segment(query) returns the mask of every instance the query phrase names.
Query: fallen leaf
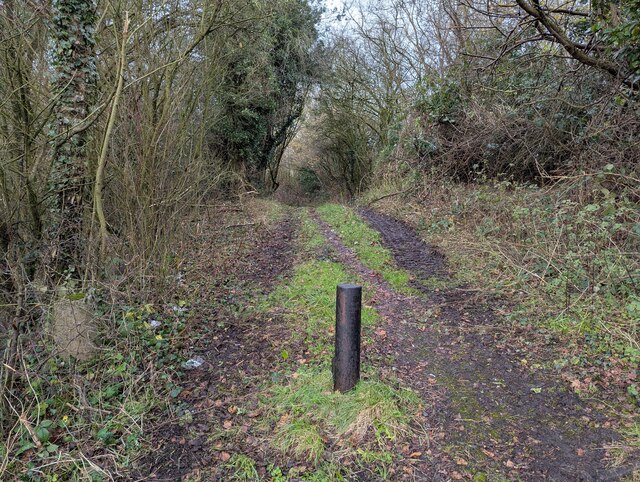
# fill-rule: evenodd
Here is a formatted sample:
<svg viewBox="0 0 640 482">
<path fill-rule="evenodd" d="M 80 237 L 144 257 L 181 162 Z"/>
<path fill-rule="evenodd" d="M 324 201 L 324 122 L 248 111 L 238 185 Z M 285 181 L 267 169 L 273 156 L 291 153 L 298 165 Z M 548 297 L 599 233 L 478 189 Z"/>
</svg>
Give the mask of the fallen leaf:
<svg viewBox="0 0 640 482">
<path fill-rule="evenodd" d="M 507 460 L 507 462 L 505 462 L 505 465 L 509 468 L 514 468 L 515 466 L 514 462 L 510 461 L 512 460 Z"/>
<path fill-rule="evenodd" d="M 421 456 L 422 454 L 422 452 L 414 452 L 409 455 L 409 458 L 417 458 Z"/>
<path fill-rule="evenodd" d="M 223 427 L 228 430 L 229 429 L 233 426 L 232 421 L 228 420 L 223 423 Z"/>
<path fill-rule="evenodd" d="M 468 463 L 465 459 L 461 458 L 457 458 L 456 460 L 456 464 L 459 465 L 465 466 L 469 464 Z"/>
<path fill-rule="evenodd" d="M 223 462 L 227 462 L 231 457 L 231 456 L 229 453 L 225 452 L 221 452 L 220 454 L 220 458 Z"/>
<path fill-rule="evenodd" d="M 284 425 L 288 420 L 290 416 L 287 412 L 280 417 L 279 423 L 280 425 Z"/>
<path fill-rule="evenodd" d="M 488 450 L 484 449 L 482 449 L 482 452 L 486 455 L 491 458 L 495 458 L 496 457 L 495 453 L 492 452 Z"/>
</svg>

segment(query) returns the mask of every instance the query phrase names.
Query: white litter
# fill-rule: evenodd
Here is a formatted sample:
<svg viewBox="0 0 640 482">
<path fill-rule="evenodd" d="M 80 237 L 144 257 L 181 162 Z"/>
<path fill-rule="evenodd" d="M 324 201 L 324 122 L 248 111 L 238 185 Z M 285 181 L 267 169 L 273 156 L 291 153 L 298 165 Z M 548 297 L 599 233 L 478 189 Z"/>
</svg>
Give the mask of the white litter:
<svg viewBox="0 0 640 482">
<path fill-rule="evenodd" d="M 197 356 L 183 363 L 183 367 L 186 369 L 194 369 L 198 368 L 204 364 L 204 359 L 200 358 L 202 357 Z"/>
</svg>

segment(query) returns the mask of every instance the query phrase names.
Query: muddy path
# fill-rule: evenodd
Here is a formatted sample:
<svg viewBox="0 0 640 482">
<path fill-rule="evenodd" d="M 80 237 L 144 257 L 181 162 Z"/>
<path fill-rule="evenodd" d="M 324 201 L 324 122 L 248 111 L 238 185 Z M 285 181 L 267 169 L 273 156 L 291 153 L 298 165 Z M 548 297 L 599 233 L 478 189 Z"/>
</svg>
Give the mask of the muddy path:
<svg viewBox="0 0 640 482">
<path fill-rule="evenodd" d="M 494 312 L 495 300 L 489 302 L 468 286 L 430 290 L 425 280 L 448 277 L 445 257 L 435 249 L 425 244 L 408 225 L 368 209 L 358 213 L 372 227 L 381 233 L 383 242 L 392 253 L 397 264 L 414 275 L 413 285 L 421 292 L 421 296 L 406 296 L 393 290 L 379 275 L 363 266 L 352 251 L 344 246 L 337 235 L 312 210 L 311 215 L 320 226 L 327 239 L 337 251 L 340 261 L 364 278 L 374 293 L 376 308 L 386 322 L 384 329 L 379 331 L 374 348 L 392 361 L 389 368 L 408 386 L 418 392 L 427 403 L 425 410 L 432 442 L 422 463 L 415 472 L 415 479 L 428 481 L 457 479 L 496 480 L 614 481 L 632 475 L 633 466 L 610 467 L 607 448 L 618 436 L 609 427 L 613 424 L 601 411 L 602 406 L 581 400 L 559 380 L 542 370 L 532 370 L 526 343 L 529 328 L 523 326 L 518 333 L 506 335 Z M 525 344 L 509 343 L 512 336 L 525 340 Z"/>
<path fill-rule="evenodd" d="M 262 435 L 256 427 L 259 387 L 275 370 L 279 361 L 279 340 L 288 339 L 288 330 L 283 320 L 272 318 L 267 320 L 255 310 L 247 308 L 253 306 L 277 284 L 278 280 L 289 272 L 294 261 L 295 239 L 299 224 L 299 218 L 289 216 L 274 226 L 253 227 L 249 222 L 234 226 L 221 235 L 222 227 L 216 223 L 206 226 L 204 235 L 199 237 L 191 255 L 193 264 L 186 274 L 185 290 L 199 301 L 188 309 L 192 311 L 189 324 L 190 338 L 197 341 L 183 350 L 191 356 L 204 362 L 201 367 L 184 372 L 178 382 L 180 392 L 176 397 L 174 413 L 165 423 L 155 427 L 149 437 L 146 457 L 138 461 L 131 480 L 162 481 L 198 480 L 205 481 L 230 480 L 225 465 L 232 453 L 246 453 L 265 466 L 277 457 L 261 440 Z"/>
</svg>

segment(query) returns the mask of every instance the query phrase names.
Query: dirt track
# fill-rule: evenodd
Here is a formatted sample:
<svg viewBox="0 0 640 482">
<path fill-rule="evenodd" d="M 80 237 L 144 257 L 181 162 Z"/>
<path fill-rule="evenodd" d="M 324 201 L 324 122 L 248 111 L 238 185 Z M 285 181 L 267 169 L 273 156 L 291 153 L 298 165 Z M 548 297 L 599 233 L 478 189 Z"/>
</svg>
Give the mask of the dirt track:
<svg viewBox="0 0 640 482">
<path fill-rule="evenodd" d="M 219 246 L 232 246 L 232 252 L 221 256 L 211 252 L 217 248 L 205 234 L 195 247 L 192 271 L 187 274 L 188 292 L 197 291 L 201 304 L 194 306 L 189 338 L 198 340 L 187 350 L 193 356 L 199 356 L 205 361 L 201 368 L 186 372 L 179 384 L 182 390 L 176 400 L 177 410 L 174 417 L 154 430 L 149 440 L 150 452 L 139 464 L 133 480 L 161 482 L 171 482 L 185 480 L 218 481 L 229 480 L 224 467 L 228 454 L 237 453 L 251 454 L 257 460 L 273 460 L 277 455 L 264 446 L 253 424 L 256 413 L 238 415 L 238 407 L 257 407 L 257 386 L 270 376 L 278 364 L 280 350 L 276 345 L 288 337 L 281 320 L 273 318 L 267 320 L 251 311 L 244 313 L 243 307 L 255 303 L 260 296 L 271 291 L 277 279 L 291 268 L 293 261 L 294 240 L 298 219 L 284 219 L 273 229 L 248 227 L 246 233 L 228 230 L 228 239 L 218 240 Z M 213 224 L 209 228 L 213 233 L 219 225 Z"/>
<path fill-rule="evenodd" d="M 526 345 L 533 334 L 527 326 L 517 330 L 500 323 L 493 310 L 501 304 L 469 286 L 433 289 L 433 279 L 447 281 L 449 274 L 444 255 L 424 243 L 409 226 L 376 212 L 363 210 L 359 214 L 382 235 L 383 242 L 393 254 L 397 265 L 413 273 L 412 285 L 421 294 L 410 296 L 394 291 L 377 273 L 365 268 L 326 223 L 311 209 L 311 215 L 336 253 L 339 261 L 364 278 L 374 292 L 373 304 L 386 323 L 376 330 L 375 343 L 365 350 L 365 363 L 376 363 L 377 368 L 419 393 L 425 403 L 423 421 L 430 440 L 412 460 L 397 459 L 398 469 L 391 480 L 401 481 L 494 480 L 617 481 L 632 473 L 632 467 L 608 468 L 605 448 L 617 435 L 607 428 L 611 422 L 592 405 L 579 399 L 550 373 L 531 370 L 533 347 Z M 229 480 L 228 454 L 243 453 L 255 459 L 260 476 L 269 481 L 266 466 L 283 457 L 263 441 L 264 431 L 255 425 L 260 418 L 257 399 L 260 388 L 278 368 L 280 344 L 289 338 L 289 327 L 276 317 L 267 319 L 253 310 L 242 309 L 273 289 L 277 279 L 293 267 L 297 220 L 291 217 L 274 228 L 253 230 L 217 241 L 218 247 L 238 245 L 235 251 L 216 258 L 211 239 L 199 240 L 186 289 L 198 292 L 199 305 L 193 306 L 192 332 L 197 340 L 186 350 L 205 359 L 205 365 L 184 375 L 174 417 L 154 430 L 148 441 L 149 454 L 138 462 L 137 480 Z"/>
<path fill-rule="evenodd" d="M 419 480 L 432 481 L 479 476 L 481 480 L 519 480 L 598 481 L 619 480 L 632 473 L 632 467 L 607 468 L 605 447 L 616 438 L 616 433 L 606 428 L 610 423 L 594 406 L 581 400 L 550 374 L 528 369 L 528 352 L 510 344 L 491 308 L 479 302 L 474 290 L 465 287 L 433 291 L 419 281 L 434 277 L 447 277 L 445 259 L 438 251 L 424 243 L 409 226 L 379 213 L 362 209 L 359 213 L 369 225 L 380 232 L 384 243 L 393 254 L 398 265 L 414 274 L 413 285 L 422 292 L 422 296 L 409 297 L 396 292 L 375 273 L 363 266 L 352 251 L 345 247 L 330 227 L 313 214 L 326 237 L 339 253 L 340 261 L 364 277 L 375 291 L 376 308 L 386 321 L 384 335 L 377 339 L 377 350 L 393 356 L 393 369 L 405 384 L 417 391 L 431 405 L 425 412 L 434 443 L 430 448 L 433 456 L 425 458 L 416 475 Z M 512 335 L 527 339 L 527 327 Z"/>
</svg>

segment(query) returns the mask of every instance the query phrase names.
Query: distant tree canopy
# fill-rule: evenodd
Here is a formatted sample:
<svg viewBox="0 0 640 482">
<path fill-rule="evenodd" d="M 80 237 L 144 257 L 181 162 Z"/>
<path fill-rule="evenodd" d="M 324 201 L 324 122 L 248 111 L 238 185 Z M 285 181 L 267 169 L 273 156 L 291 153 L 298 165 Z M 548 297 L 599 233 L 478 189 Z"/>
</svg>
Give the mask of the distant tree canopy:
<svg viewBox="0 0 640 482">
<path fill-rule="evenodd" d="M 313 48 L 317 38 L 316 26 L 321 12 L 302 0 L 278 0 L 280 1 L 248 2 L 241 10 L 244 15 L 254 16 L 255 20 L 243 26 L 229 26 L 224 29 L 228 34 L 207 44 L 205 52 L 222 52 L 221 62 L 214 64 L 211 74 L 217 84 L 211 99 L 213 115 L 218 119 L 211 126 L 207 136 L 208 142 L 216 155 L 244 173 L 251 184 L 258 188 L 276 189 L 278 167 L 284 149 L 293 134 L 315 75 Z"/>
</svg>

